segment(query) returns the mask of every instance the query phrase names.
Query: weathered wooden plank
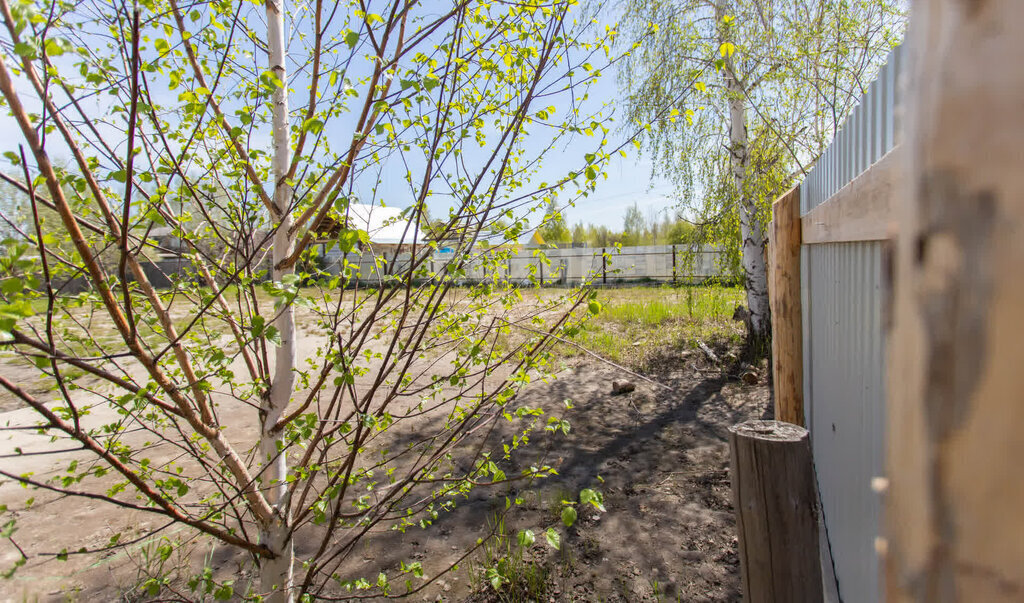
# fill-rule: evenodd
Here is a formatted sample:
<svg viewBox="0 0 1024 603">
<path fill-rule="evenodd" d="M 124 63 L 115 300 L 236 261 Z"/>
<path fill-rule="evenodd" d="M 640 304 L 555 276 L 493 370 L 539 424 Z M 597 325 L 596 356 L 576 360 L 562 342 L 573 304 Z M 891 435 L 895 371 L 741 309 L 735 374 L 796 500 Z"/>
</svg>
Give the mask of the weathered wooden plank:
<svg viewBox="0 0 1024 603">
<path fill-rule="evenodd" d="M 772 361 L 775 413 L 775 419 L 804 426 L 803 391 L 802 321 L 800 263 L 801 230 L 800 209 L 800 187 L 795 187 L 773 203 L 773 217 L 770 230 L 769 294 L 772 317 Z"/>
<path fill-rule="evenodd" d="M 901 151 L 898 145 L 850 183 L 841 189 L 827 201 L 816 207 L 801 218 L 802 240 L 804 244 L 883 240 L 889 238 L 894 227 L 892 217 L 893 197 L 900 183 L 900 176 L 903 166 L 899 158 Z"/>
<path fill-rule="evenodd" d="M 1024 600 L 1024 484 L 1020 467 L 1024 454 L 1024 362 L 1024 168 L 1020 134 L 1024 131 L 1024 71 L 1014 62 L 1024 55 L 1024 4 L 1019 0 L 933 0 L 915 2 L 911 11 L 909 63 L 915 67 L 908 80 L 904 143 L 908 170 L 905 191 L 899 195 L 893 319 L 890 347 L 887 471 L 885 564 L 887 600 L 898 603 L 976 601 L 994 603 Z"/>
</svg>

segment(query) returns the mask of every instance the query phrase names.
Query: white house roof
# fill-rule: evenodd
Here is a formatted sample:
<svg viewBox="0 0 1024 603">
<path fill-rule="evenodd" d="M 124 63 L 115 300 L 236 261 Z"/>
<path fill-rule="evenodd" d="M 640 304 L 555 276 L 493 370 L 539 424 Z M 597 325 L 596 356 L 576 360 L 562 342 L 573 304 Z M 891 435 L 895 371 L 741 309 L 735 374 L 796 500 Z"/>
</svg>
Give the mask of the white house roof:
<svg viewBox="0 0 1024 603">
<path fill-rule="evenodd" d="M 395 207 L 351 203 L 348 208 L 348 217 L 349 227 L 364 230 L 368 233 L 371 244 L 409 244 L 423 242 L 424 238 L 422 231 L 416 231 L 415 226 L 402 216 L 402 210 Z"/>
</svg>

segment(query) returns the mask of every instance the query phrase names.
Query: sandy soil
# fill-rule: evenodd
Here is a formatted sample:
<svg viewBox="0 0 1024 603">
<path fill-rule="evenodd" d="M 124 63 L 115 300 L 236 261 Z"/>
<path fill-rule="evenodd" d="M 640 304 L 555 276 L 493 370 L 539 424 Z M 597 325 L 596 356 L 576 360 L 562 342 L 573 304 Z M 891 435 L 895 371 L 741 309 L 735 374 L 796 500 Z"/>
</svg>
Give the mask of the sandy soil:
<svg viewBox="0 0 1024 603">
<path fill-rule="evenodd" d="M 508 499 L 523 499 L 503 516 L 503 530 L 513 538 L 518 529 L 533 529 L 538 539 L 523 558 L 545 577 L 530 596 L 551 601 L 632 601 L 643 600 L 730 601 L 739 599 L 738 564 L 728 477 L 727 426 L 767 414 L 768 387 L 746 385 L 722 367 L 712 366 L 702 354 L 667 351 L 650 371 L 652 384 L 590 359 L 574 359 L 551 384 L 532 384 L 521 394 L 519 403 L 538 406 L 571 422 L 570 434 L 536 432 L 530 445 L 503 468 L 510 475 L 542 461 L 557 468 L 559 475 L 539 482 L 479 490 L 428 529 L 375 534 L 342 570 L 352 577 L 369 577 L 397 568 L 400 561 L 420 560 L 428 574 L 453 564 L 493 528 Z M 10 482 L 0 485 L 0 499 L 19 519 L 15 541 L 31 543 L 33 550 L 57 552 L 64 546 L 99 546 L 120 531 L 123 542 L 160 527 L 153 517 L 83 500 L 23 489 Z M 0 582 L 1 600 L 117 600 L 144 581 L 159 541 L 151 538 L 117 553 L 73 556 L 67 561 L 35 557 L 11 581 Z M 483 601 L 519 598 L 507 588 L 496 592 L 477 576 L 487 564 L 482 547 L 457 569 L 417 591 L 413 600 Z M 173 556 L 162 564 L 193 571 L 207 563 L 216 577 L 246 584 L 253 574 L 248 558 L 202 539 L 193 546 L 191 558 Z M 574 499 L 583 487 L 603 491 L 606 513 L 586 509 L 572 528 L 561 526 L 559 515 L 562 499 Z M 77 453 L 69 452 L 57 462 L 52 456 L 25 456 L 2 459 L 6 469 L 45 476 L 62 471 Z M 0 438 L 0 454 L 10 454 L 16 446 L 32 452 L 26 432 L 8 430 Z M 510 425 L 497 420 L 487 444 L 498 447 L 512 436 Z M 610 395 L 611 381 L 622 377 L 637 383 L 636 392 L 618 396 Z M 25 409 L 0 414 L 0 425 L 28 424 L 32 420 Z M 555 526 L 564 538 L 561 552 L 544 545 L 542 531 Z M 7 540 L 0 544 L 0 570 L 11 566 L 19 553 Z M 173 527 L 157 536 L 187 540 L 192 534 Z M 155 462 L 171 452 L 157 448 L 151 452 Z M 297 555 L 302 558 L 304 538 L 298 537 Z M 231 439 L 251 436 L 242 427 Z M 563 408 L 566 398 L 573 400 L 573 410 Z M 143 599 L 137 591 L 125 598 Z"/>
</svg>

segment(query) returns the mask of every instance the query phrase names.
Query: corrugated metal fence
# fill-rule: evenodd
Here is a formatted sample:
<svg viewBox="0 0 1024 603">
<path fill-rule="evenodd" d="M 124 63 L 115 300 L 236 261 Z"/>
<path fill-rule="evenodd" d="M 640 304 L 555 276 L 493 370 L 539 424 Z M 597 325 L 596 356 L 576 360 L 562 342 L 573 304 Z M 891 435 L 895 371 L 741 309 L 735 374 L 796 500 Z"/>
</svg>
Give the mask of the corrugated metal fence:
<svg viewBox="0 0 1024 603">
<path fill-rule="evenodd" d="M 898 107 L 901 101 L 901 95 L 898 84 L 905 62 L 903 47 L 899 46 L 891 52 L 887 62 L 826 150 L 801 184 L 801 213 L 805 214 L 831 197 L 896 146 L 900 124 Z"/>
<path fill-rule="evenodd" d="M 880 599 L 879 560 L 875 550 L 875 536 L 881 533 L 881 500 L 871 487 L 871 479 L 884 473 L 885 397 L 884 331 L 882 321 L 882 272 L 883 240 L 805 244 L 801 250 L 805 422 L 810 432 L 826 530 L 840 598 L 848 602 L 868 602 Z M 805 216 L 849 184 L 896 146 L 899 130 L 899 81 L 904 61 L 902 49 L 895 48 L 886 65 L 800 188 L 801 215 Z"/>
<path fill-rule="evenodd" d="M 576 285 L 589 279 L 597 285 L 649 281 L 668 283 L 698 283 L 723 276 L 724 272 L 721 265 L 723 253 L 716 250 L 697 250 L 689 253 L 683 245 L 658 245 L 615 248 L 578 248 L 522 249 L 497 263 L 485 261 L 489 250 L 482 250 L 465 261 L 459 280 L 469 283 L 494 278 L 523 284 Z M 371 284 L 387 274 L 398 274 L 408 267 L 411 257 L 407 252 L 394 257 L 389 253 L 375 254 L 368 250 L 362 253 L 344 255 L 336 251 L 326 252 L 327 270 L 336 274 L 344 258 L 352 268 L 358 281 Z M 436 252 L 426 260 L 426 277 L 443 278 L 450 264 L 457 259 L 453 253 Z"/>
</svg>

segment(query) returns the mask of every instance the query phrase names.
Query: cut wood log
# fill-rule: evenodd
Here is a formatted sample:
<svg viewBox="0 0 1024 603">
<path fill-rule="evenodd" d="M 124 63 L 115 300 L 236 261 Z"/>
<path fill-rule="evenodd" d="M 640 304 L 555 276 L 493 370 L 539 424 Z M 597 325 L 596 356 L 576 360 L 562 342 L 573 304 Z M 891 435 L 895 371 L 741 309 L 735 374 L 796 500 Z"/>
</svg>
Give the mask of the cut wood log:
<svg viewBox="0 0 1024 603">
<path fill-rule="evenodd" d="M 721 362 L 719 358 L 710 347 L 701 340 L 697 340 L 698 346 L 712 362 L 717 363 Z"/>
<path fill-rule="evenodd" d="M 819 553 L 818 516 L 810 445 L 807 429 L 785 422 L 755 420 L 736 425 L 729 430 L 732 488 L 737 525 L 742 586 L 745 602 L 772 603 L 794 602 L 815 603 L 823 601 L 823 586 Z"/>
<path fill-rule="evenodd" d="M 617 395 L 631 392 L 635 390 L 635 384 L 629 381 L 623 380 L 612 380 L 612 394 Z"/>
</svg>

